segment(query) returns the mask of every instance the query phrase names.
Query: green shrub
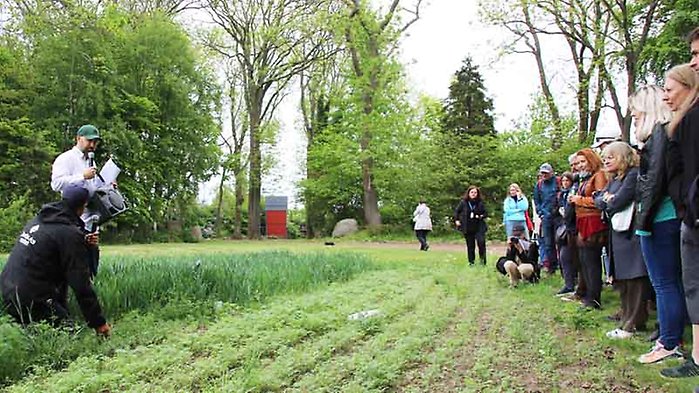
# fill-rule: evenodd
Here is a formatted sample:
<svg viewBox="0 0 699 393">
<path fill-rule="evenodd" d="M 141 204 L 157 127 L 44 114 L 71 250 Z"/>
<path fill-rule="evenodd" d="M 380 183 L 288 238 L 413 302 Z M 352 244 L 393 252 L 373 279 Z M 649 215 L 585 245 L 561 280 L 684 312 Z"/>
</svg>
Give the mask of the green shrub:
<svg viewBox="0 0 699 393">
<path fill-rule="evenodd" d="M 10 205 L 4 208 L 0 208 L 0 252 L 9 252 L 14 245 L 18 235 L 27 221 L 31 218 L 31 207 L 25 198 L 21 197 L 11 202 Z"/>
<path fill-rule="evenodd" d="M 17 324 L 12 323 L 7 315 L 0 315 L 0 336 L 3 340 L 0 340 L 0 383 L 6 383 L 21 376 L 27 364 L 29 364 L 30 354 L 30 343 L 28 338 Z"/>
</svg>

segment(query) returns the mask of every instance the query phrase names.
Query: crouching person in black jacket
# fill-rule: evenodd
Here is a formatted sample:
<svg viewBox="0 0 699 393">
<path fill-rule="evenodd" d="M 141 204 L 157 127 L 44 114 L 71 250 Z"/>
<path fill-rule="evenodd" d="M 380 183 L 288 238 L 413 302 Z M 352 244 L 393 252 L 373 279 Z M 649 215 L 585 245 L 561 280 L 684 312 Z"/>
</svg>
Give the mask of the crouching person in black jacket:
<svg viewBox="0 0 699 393">
<path fill-rule="evenodd" d="M 508 276 L 511 287 L 516 287 L 520 280 L 524 279 L 532 283 L 538 282 L 540 277 L 540 269 L 538 265 L 538 258 L 539 256 L 537 243 L 526 240 L 524 228 L 520 225 L 516 225 L 513 229 L 513 236 L 508 239 L 506 256 L 499 258 L 496 264 L 497 270 L 502 274 Z"/>
<path fill-rule="evenodd" d="M 46 321 L 57 327 L 70 319 L 66 304 L 68 287 L 72 288 L 83 315 L 89 327 L 94 328 L 99 335 L 109 336 L 111 329 L 102 314 L 102 310 L 92 286 L 90 269 L 87 262 L 88 245 L 96 245 L 98 241 L 98 234 L 85 234 L 80 216 L 84 211 L 88 198 L 88 191 L 78 186 L 69 186 L 64 189 L 62 201 L 48 204 L 43 206 L 37 216 L 26 225 L 13 248 L 0 277 L 0 287 L 7 312 L 23 325 L 38 321 Z"/>
</svg>

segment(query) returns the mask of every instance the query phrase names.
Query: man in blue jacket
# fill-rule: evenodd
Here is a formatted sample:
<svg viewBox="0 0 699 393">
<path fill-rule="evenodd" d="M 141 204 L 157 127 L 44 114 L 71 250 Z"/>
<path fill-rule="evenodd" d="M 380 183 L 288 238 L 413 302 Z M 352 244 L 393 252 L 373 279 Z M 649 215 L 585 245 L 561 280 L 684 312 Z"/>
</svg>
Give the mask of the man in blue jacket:
<svg viewBox="0 0 699 393">
<path fill-rule="evenodd" d="M 534 188 L 533 199 L 535 203 L 536 212 L 541 220 L 541 231 L 540 246 L 542 257 L 542 264 L 548 273 L 554 273 L 557 267 L 557 254 L 555 240 L 555 234 L 556 228 L 560 221 L 560 217 L 557 200 L 557 196 L 559 189 L 558 180 L 555 175 L 552 167 L 549 163 L 545 163 L 540 166 L 539 171 L 540 179 Z"/>
</svg>

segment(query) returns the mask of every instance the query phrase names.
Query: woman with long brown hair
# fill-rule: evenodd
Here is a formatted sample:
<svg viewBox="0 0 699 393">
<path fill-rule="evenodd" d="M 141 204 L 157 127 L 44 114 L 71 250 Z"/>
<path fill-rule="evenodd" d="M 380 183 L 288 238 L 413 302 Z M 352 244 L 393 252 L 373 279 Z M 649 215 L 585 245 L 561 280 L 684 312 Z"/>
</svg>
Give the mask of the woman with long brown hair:
<svg viewBox="0 0 699 393">
<path fill-rule="evenodd" d="M 584 307 L 597 309 L 601 308 L 602 270 L 601 259 L 602 247 L 607 243 L 607 225 L 601 221 L 601 211 L 595 206 L 593 196 L 605 188 L 608 181 L 602 170 L 602 162 L 599 156 L 590 148 L 586 148 L 577 152 L 580 183 L 577 194 L 569 197 L 569 202 L 575 204 L 577 237 L 576 241 L 578 248 L 580 266 L 586 285 L 586 292 L 582 302 Z"/>
<path fill-rule="evenodd" d="M 454 217 L 456 226 L 463 234 L 466 242 L 467 254 L 469 265 L 475 265 L 475 248 L 477 243 L 481 264 L 486 265 L 486 250 L 485 235 L 487 228 L 485 221 L 487 214 L 484 204 L 482 200 L 479 188 L 471 185 L 463 195 L 455 211 Z"/>
</svg>

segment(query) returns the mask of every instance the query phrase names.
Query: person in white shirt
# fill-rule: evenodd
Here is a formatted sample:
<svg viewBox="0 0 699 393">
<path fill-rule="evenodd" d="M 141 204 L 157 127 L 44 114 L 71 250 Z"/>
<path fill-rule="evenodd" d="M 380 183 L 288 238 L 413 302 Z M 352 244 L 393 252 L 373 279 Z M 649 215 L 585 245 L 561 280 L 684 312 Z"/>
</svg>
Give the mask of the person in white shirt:
<svg viewBox="0 0 699 393">
<path fill-rule="evenodd" d="M 61 192 L 67 185 L 72 184 L 78 185 L 88 189 L 91 197 L 96 189 L 95 179 L 97 172 L 94 164 L 94 160 L 89 158 L 89 153 L 94 153 L 101 140 L 99 131 L 95 126 L 87 124 L 80 127 L 77 132 L 76 139 L 76 145 L 71 149 L 59 155 L 54 162 L 52 166 L 51 186 L 54 191 Z"/>
<path fill-rule="evenodd" d="M 93 125 L 88 124 L 82 126 L 77 130 L 76 139 L 76 145 L 58 156 L 52 164 L 51 188 L 55 191 L 61 192 L 69 185 L 76 185 L 87 189 L 91 198 L 98 186 L 96 178 L 97 172 L 94 162 L 94 153 L 101 140 L 99 130 Z M 99 262 L 99 251 L 98 246 L 90 247 L 89 262 L 92 275 L 96 275 Z M 86 209 L 81 218 L 86 225 L 85 227 L 88 232 L 93 232 L 94 226 L 92 221 L 93 213 Z"/>
<path fill-rule="evenodd" d="M 432 229 L 432 224 L 430 214 L 430 210 L 425 201 L 421 200 L 413 213 L 414 229 L 417 237 L 420 243 L 420 251 L 427 251 L 429 247 L 427 240 L 427 235 Z"/>
</svg>

